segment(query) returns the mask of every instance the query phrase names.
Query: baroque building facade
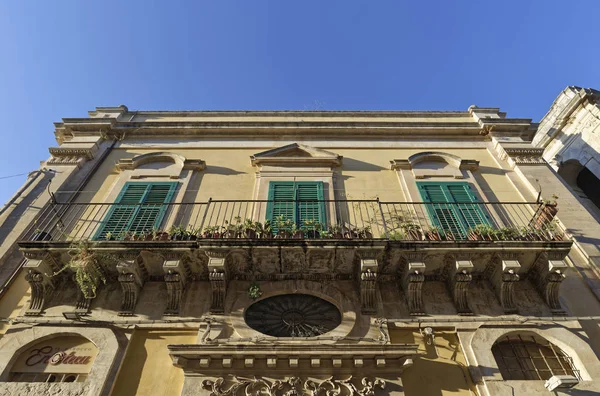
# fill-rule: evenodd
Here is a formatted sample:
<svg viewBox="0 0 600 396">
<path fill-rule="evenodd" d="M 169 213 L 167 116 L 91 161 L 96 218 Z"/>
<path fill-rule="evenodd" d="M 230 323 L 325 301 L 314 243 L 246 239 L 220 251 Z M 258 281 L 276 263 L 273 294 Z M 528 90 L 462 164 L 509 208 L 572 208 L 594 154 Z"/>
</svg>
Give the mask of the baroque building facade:
<svg viewBox="0 0 600 396">
<path fill-rule="evenodd" d="M 600 392 L 600 301 L 598 236 L 600 225 L 569 186 L 563 183 L 543 156 L 544 150 L 532 143 L 539 126 L 528 119 L 508 118 L 496 108 L 471 107 L 466 111 L 443 112 L 311 111 L 131 111 L 122 106 L 97 108 L 84 118 L 66 118 L 55 124 L 56 146 L 50 149 L 50 156 L 0 212 L 0 311 L 3 318 L 0 342 L 0 395 L 397 395 L 517 395 L 550 393 L 590 395 Z"/>
</svg>

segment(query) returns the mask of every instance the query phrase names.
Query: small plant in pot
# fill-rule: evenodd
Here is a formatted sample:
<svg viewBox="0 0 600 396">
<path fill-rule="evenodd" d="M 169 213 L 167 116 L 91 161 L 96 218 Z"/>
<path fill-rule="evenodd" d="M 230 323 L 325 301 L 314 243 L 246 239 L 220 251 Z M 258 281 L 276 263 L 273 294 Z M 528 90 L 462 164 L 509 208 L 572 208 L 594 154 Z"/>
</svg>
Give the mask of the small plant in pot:
<svg viewBox="0 0 600 396">
<path fill-rule="evenodd" d="M 298 228 L 296 224 L 292 222 L 291 235 L 293 240 L 294 239 L 304 239 L 304 232 L 302 229 Z"/>
<path fill-rule="evenodd" d="M 262 291 L 260 287 L 257 283 L 252 283 L 249 288 L 248 291 L 248 296 L 253 300 L 255 300 L 261 297 L 262 295 Z"/>
<path fill-rule="evenodd" d="M 252 239 L 256 239 L 258 234 L 259 222 L 255 222 L 251 219 L 246 219 L 243 224 L 244 234 L 245 238 Z"/>
<path fill-rule="evenodd" d="M 186 231 L 185 227 L 181 226 L 174 226 L 170 229 L 169 233 L 171 237 L 171 240 L 176 241 L 183 241 L 186 235 Z"/>
<path fill-rule="evenodd" d="M 496 233 L 496 234 L 500 240 L 508 241 L 512 241 L 520 239 L 520 233 L 518 229 L 513 227 L 503 227 L 499 229 L 498 229 Z"/>
<path fill-rule="evenodd" d="M 341 226 L 337 224 L 328 224 L 327 229 L 331 235 L 331 238 L 339 239 L 343 238 L 343 231 Z"/>
<path fill-rule="evenodd" d="M 419 241 L 423 239 L 423 235 L 422 230 L 419 224 L 412 222 L 404 222 L 400 223 L 400 228 L 404 233 L 406 237 L 406 239 L 411 240 L 419 240 Z"/>
<path fill-rule="evenodd" d="M 74 279 L 79 289 L 87 300 L 95 298 L 97 294 L 97 290 L 101 284 L 106 284 L 107 280 L 106 274 L 108 266 L 116 266 L 117 261 L 113 256 L 93 251 L 88 241 L 83 241 L 72 244 L 68 253 L 70 257 L 68 262 L 64 264 L 62 268 L 53 274 L 53 277 L 67 270 L 74 272 Z"/>
<path fill-rule="evenodd" d="M 555 220 L 550 223 L 547 224 L 543 231 L 544 231 L 546 235 L 548 240 L 555 241 L 560 241 L 564 240 L 564 235 L 561 231 L 556 220 Z"/>
<path fill-rule="evenodd" d="M 275 217 L 275 225 L 278 231 L 277 232 L 276 238 L 283 239 L 289 239 L 292 235 L 292 227 L 295 231 L 296 226 L 291 219 L 287 219 L 282 215 Z"/>
<path fill-rule="evenodd" d="M 210 239 L 216 239 L 221 238 L 220 226 L 209 226 L 205 227 L 202 234 L 203 238 Z"/>
<path fill-rule="evenodd" d="M 497 230 L 493 227 L 489 225 L 485 224 L 478 224 L 468 230 L 468 238 L 471 240 L 493 240 L 496 234 Z"/>
<path fill-rule="evenodd" d="M 428 228 L 425 232 L 426 239 L 433 241 L 440 241 L 442 240 L 442 236 L 444 233 L 442 227 L 433 226 Z"/>
<path fill-rule="evenodd" d="M 263 239 L 272 239 L 273 237 L 273 232 L 270 220 L 266 220 L 264 223 L 258 222 L 255 223 L 255 228 L 257 235 L 258 238 Z"/>
<path fill-rule="evenodd" d="M 555 217 L 558 212 L 557 203 L 558 197 L 556 194 L 552 194 L 552 199 L 548 200 L 542 200 L 542 207 L 539 216 L 536 221 L 538 225 L 542 228 L 553 221 Z"/>
<path fill-rule="evenodd" d="M 391 231 L 390 231 L 384 234 L 383 237 L 388 239 L 389 240 L 399 241 L 400 240 L 404 240 L 407 238 L 406 237 L 403 231 L 395 230 Z"/>
<path fill-rule="evenodd" d="M 322 230 L 322 225 L 316 220 L 305 220 L 303 223 L 302 228 L 306 233 L 306 237 L 310 239 L 315 239 L 320 237 L 320 233 Z"/>
<path fill-rule="evenodd" d="M 356 231 L 358 238 L 363 239 L 372 239 L 373 237 L 372 231 L 370 226 L 364 226 L 366 227 L 357 228 Z"/>
<path fill-rule="evenodd" d="M 235 222 L 229 223 L 226 219 L 224 227 L 226 229 L 223 233 L 222 237 L 230 239 L 241 238 L 244 228 L 241 217 L 237 216 L 234 218 Z"/>
<path fill-rule="evenodd" d="M 345 239 L 351 239 L 358 238 L 358 229 L 354 227 L 350 226 L 344 230 L 343 235 Z"/>
</svg>

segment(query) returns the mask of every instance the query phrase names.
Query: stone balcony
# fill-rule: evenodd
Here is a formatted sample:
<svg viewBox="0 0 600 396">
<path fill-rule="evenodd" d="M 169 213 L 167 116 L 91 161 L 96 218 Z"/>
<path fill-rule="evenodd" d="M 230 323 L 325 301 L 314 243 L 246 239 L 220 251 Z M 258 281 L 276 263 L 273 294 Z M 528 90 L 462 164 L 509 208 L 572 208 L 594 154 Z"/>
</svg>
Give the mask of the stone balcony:
<svg viewBox="0 0 600 396">
<path fill-rule="evenodd" d="M 101 271 L 109 282 L 119 282 L 122 290 L 120 315 L 133 315 L 140 292 L 147 282 L 165 282 L 168 296 L 166 315 L 178 315 L 183 295 L 193 282 L 205 282 L 212 292 L 210 312 L 224 313 L 228 284 L 233 281 L 273 281 L 296 280 L 321 281 L 353 281 L 359 294 L 362 314 L 375 315 L 381 302 L 377 290 L 381 282 L 394 282 L 403 290 L 410 315 L 436 314 L 425 311 L 422 293 L 424 282 L 443 282 L 450 293 L 458 314 L 471 315 L 469 285 L 474 280 L 488 280 L 505 313 L 518 313 L 512 287 L 526 277 L 554 314 L 563 314 L 558 297 L 559 288 L 568 267 L 565 261 L 572 244 L 548 214 L 545 205 L 536 203 L 408 203 L 359 200 L 319 201 L 326 210 L 327 223 L 302 225 L 274 223 L 270 232 L 264 230 L 268 201 L 211 201 L 202 203 L 150 205 L 78 204 L 56 204 L 46 209 L 20 242 L 20 247 L 28 260 L 24 267 L 33 293 L 26 315 L 41 315 L 56 286 L 62 281 L 70 282 L 72 267 L 55 276 L 65 265 L 81 258 L 73 250 L 101 258 Z M 116 235 L 103 231 L 110 210 L 158 212 L 162 209 L 161 227 L 134 234 L 125 229 Z M 92 297 L 82 292 L 76 304 L 78 313 L 88 313 Z M 484 226 L 466 228 L 476 214 Z M 303 202 L 289 202 L 302 209 Z"/>
</svg>

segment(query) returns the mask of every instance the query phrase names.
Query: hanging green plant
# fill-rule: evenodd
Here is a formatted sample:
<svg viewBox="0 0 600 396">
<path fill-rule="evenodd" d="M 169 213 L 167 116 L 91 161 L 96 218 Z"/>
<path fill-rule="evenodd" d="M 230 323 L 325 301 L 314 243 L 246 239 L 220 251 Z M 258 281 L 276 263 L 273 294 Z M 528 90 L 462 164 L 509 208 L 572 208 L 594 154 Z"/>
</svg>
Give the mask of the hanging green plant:
<svg viewBox="0 0 600 396">
<path fill-rule="evenodd" d="M 68 253 L 70 257 L 69 261 L 64 264 L 62 268 L 53 274 L 53 277 L 67 270 L 74 272 L 74 278 L 79 289 L 86 299 L 92 299 L 96 297 L 98 288 L 101 283 L 106 284 L 107 280 L 106 275 L 106 268 L 111 264 L 116 264 L 117 260 L 112 256 L 94 251 L 91 248 L 89 241 L 80 241 L 72 244 Z"/>
<path fill-rule="evenodd" d="M 248 296 L 253 300 L 255 300 L 261 297 L 262 296 L 262 292 L 259 285 L 256 283 L 252 283 L 249 288 L 248 291 Z"/>
</svg>

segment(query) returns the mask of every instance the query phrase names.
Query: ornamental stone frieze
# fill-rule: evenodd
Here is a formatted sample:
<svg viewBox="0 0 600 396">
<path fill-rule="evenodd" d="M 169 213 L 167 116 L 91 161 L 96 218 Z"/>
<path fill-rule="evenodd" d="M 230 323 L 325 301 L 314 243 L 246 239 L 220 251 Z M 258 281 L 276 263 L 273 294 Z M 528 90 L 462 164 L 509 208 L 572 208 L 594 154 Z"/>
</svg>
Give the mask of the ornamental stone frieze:
<svg viewBox="0 0 600 396">
<path fill-rule="evenodd" d="M 546 164 L 543 154 L 544 150 L 542 148 L 528 147 L 525 148 L 521 147 L 504 147 L 498 144 L 497 148 L 500 159 L 507 160 L 513 165 L 541 165 Z"/>
<path fill-rule="evenodd" d="M 55 288 L 57 280 L 54 275 L 60 270 L 61 264 L 59 254 L 54 253 L 36 252 L 25 252 L 24 254 L 28 261 L 22 266 L 26 272 L 25 278 L 30 285 L 31 293 L 31 297 L 24 315 L 31 316 L 37 316 L 42 314 L 46 304 L 50 298 Z"/>
<path fill-rule="evenodd" d="M 48 149 L 52 157 L 47 161 L 47 165 L 66 165 L 81 166 L 85 161 L 92 160 L 99 149 L 98 145 L 102 138 L 98 135 L 76 135 L 63 142 L 60 147 L 53 147 Z"/>
<path fill-rule="evenodd" d="M 287 396 L 316 395 L 339 396 L 374 396 L 376 389 L 385 389 L 386 382 L 381 379 L 365 377 L 359 380 L 352 377 L 345 379 L 335 379 L 333 376 L 325 380 L 319 380 L 303 379 L 299 377 L 289 377 L 284 380 L 269 380 L 261 377 L 245 378 L 236 376 L 230 379 L 220 377 L 213 381 L 207 379 L 202 381 L 202 388 L 209 391 L 211 396 L 233 396 L 239 394 L 254 395 Z"/>
</svg>

